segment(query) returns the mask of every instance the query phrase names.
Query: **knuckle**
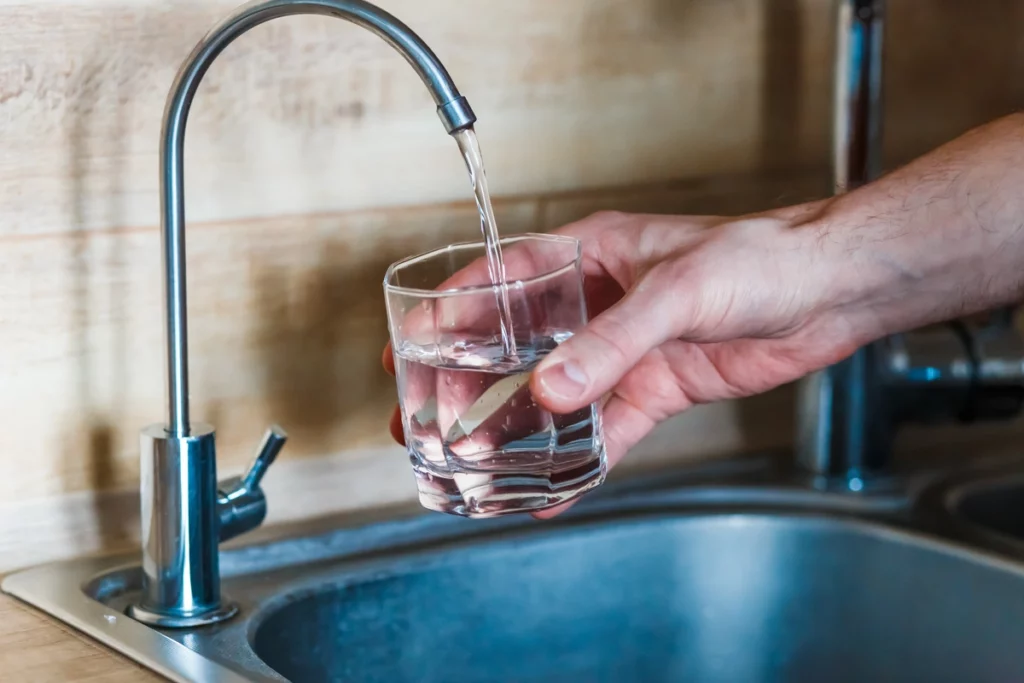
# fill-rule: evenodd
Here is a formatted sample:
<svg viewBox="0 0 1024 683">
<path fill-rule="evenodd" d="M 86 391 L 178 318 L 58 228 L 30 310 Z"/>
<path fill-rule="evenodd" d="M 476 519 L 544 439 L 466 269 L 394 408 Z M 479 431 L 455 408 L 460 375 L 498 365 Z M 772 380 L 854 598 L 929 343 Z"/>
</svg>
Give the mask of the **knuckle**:
<svg viewBox="0 0 1024 683">
<path fill-rule="evenodd" d="M 627 220 L 628 214 L 621 211 L 613 210 L 600 210 L 591 215 L 590 220 L 597 222 L 609 224 L 618 224 Z"/>
<path fill-rule="evenodd" d="M 603 354 L 602 362 L 608 362 L 617 365 L 630 364 L 635 360 L 637 343 L 630 324 L 614 315 L 598 316 L 590 331 L 603 348 Z"/>
</svg>

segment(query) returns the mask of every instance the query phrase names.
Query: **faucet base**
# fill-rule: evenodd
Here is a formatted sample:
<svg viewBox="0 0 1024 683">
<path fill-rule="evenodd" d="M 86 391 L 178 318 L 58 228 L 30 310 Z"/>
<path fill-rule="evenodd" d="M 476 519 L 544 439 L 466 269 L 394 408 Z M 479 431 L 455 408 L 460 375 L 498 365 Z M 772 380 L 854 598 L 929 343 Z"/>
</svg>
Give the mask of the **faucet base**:
<svg viewBox="0 0 1024 683">
<path fill-rule="evenodd" d="M 190 628 L 209 625 L 232 618 L 239 612 L 237 604 L 230 602 L 226 603 L 214 609 L 199 614 L 189 615 L 173 615 L 149 610 L 138 604 L 130 605 L 126 611 L 128 616 L 142 623 L 159 628 Z"/>
</svg>

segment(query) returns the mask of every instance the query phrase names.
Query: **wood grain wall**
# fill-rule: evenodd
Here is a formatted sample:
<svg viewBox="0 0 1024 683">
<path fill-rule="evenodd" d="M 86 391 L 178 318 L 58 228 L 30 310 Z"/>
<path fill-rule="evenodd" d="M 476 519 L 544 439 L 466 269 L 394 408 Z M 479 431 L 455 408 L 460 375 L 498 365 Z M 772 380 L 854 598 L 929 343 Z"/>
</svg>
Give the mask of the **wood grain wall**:
<svg viewBox="0 0 1024 683">
<path fill-rule="evenodd" d="M 461 160 L 434 116 L 428 94 L 402 59 L 372 35 L 331 18 L 295 17 L 260 26 L 226 50 L 203 83 L 193 111 L 186 144 L 193 414 L 217 425 L 222 473 L 241 468 L 266 423 L 279 420 L 294 436 L 269 479 L 272 522 L 411 499 L 415 489 L 401 450 L 388 444 L 385 426 L 395 387 L 377 364 L 386 329 L 380 283 L 386 265 L 402 255 L 473 235 L 477 228 Z M 0 0 L 0 570 L 58 557 L 130 546 L 136 532 L 137 431 L 165 414 L 157 182 L 158 136 L 164 99 L 175 71 L 194 43 L 235 2 L 146 0 Z M 431 44 L 480 115 L 478 129 L 503 232 L 548 229 L 600 209 L 735 213 L 820 196 L 827 191 L 832 47 L 831 0 L 380 0 Z M 890 0 L 886 97 L 887 159 L 892 166 L 1024 102 L 1024 5 L 1014 0 Z M 784 391 L 746 402 L 705 407 L 668 425 L 641 447 L 634 464 L 789 443 L 792 395 Z"/>
</svg>

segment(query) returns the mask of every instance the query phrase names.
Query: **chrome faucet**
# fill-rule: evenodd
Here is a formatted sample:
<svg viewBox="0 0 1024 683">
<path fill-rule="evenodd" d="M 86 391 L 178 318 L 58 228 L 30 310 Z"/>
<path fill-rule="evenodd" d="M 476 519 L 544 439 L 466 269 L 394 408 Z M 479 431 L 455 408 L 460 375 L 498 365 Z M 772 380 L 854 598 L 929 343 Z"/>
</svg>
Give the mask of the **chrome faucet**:
<svg viewBox="0 0 1024 683">
<path fill-rule="evenodd" d="M 466 99 L 461 95 L 437 57 L 414 32 L 390 14 L 362 0 L 258 0 L 242 6 L 212 29 L 187 58 L 174 81 L 165 109 L 161 139 L 161 227 L 164 264 L 169 408 L 168 423 L 148 426 L 141 433 L 142 597 L 128 609 L 132 617 L 155 626 L 171 628 L 195 627 L 227 619 L 237 613 L 237 607 L 220 595 L 218 544 L 258 526 L 266 515 L 266 500 L 259 481 L 285 443 L 286 435 L 278 426 L 270 427 L 247 475 L 217 484 L 214 427 L 191 422 L 189 412 L 184 203 L 184 134 L 189 110 L 199 85 L 214 59 L 237 37 L 259 24 L 279 17 L 298 14 L 330 15 L 349 21 L 375 33 L 397 50 L 420 76 L 435 101 L 439 117 L 449 135 L 472 126 L 476 119 Z"/>
<path fill-rule="evenodd" d="M 884 43 L 884 0 L 838 0 L 834 79 L 833 122 L 833 192 L 839 195 L 871 180 L 879 174 L 882 164 L 882 63 Z M 851 357 L 805 378 L 798 386 L 797 461 L 806 470 L 831 480 L 842 479 L 855 489 L 862 485 L 863 474 L 878 467 L 881 454 L 877 446 L 882 437 L 872 432 L 871 418 L 875 405 L 871 368 L 877 350 L 874 344 L 856 351 Z"/>
<path fill-rule="evenodd" d="M 1024 341 L 1012 323 L 1012 309 L 992 311 L 985 322 L 959 320 L 931 328 L 888 337 L 856 351 L 850 358 L 804 378 L 798 386 L 797 464 L 821 485 L 857 492 L 874 483 L 891 462 L 893 440 L 901 424 L 1006 419 L 1018 415 L 1024 405 Z M 833 171 L 834 193 L 841 194 L 877 177 L 882 169 L 882 75 L 885 0 L 838 0 L 835 69 Z"/>
</svg>

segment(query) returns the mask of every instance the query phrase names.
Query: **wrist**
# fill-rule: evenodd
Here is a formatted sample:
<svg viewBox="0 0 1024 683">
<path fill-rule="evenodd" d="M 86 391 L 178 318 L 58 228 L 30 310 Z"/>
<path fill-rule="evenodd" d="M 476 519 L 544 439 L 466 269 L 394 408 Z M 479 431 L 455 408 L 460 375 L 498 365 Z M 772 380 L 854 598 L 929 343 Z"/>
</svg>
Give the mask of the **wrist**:
<svg viewBox="0 0 1024 683">
<path fill-rule="evenodd" d="M 847 306 L 872 311 L 886 334 L 1018 302 L 1024 294 L 1024 203 L 1018 190 L 1024 183 L 1024 170 L 1019 161 L 1024 153 L 1024 115 L 1017 114 L 983 125 L 876 181 L 824 203 L 819 221 L 825 247 L 843 285 L 835 296 Z"/>
<path fill-rule="evenodd" d="M 1006 213 L 1004 203 L 998 211 L 973 203 L 972 198 L 978 196 L 977 186 L 986 182 L 967 171 L 917 182 L 912 178 L 895 177 L 822 202 L 815 213 L 807 215 L 794 227 L 814 257 L 815 280 L 823 284 L 818 299 L 819 307 L 857 322 L 857 334 L 864 343 L 880 337 L 1019 301 L 1024 280 L 1018 274 L 1024 261 L 1024 231 L 1017 228 L 1024 218 Z"/>
<path fill-rule="evenodd" d="M 799 265 L 791 267 L 788 289 L 803 302 L 803 324 L 831 330 L 838 345 L 855 348 L 893 332 L 893 319 L 898 319 L 902 314 L 890 308 L 894 301 L 889 301 L 901 288 L 897 285 L 903 278 L 898 264 L 878 260 L 865 250 L 858 248 L 862 235 L 858 233 L 861 223 L 850 205 L 843 205 L 838 197 L 768 211 L 758 216 L 773 220 L 785 228 L 781 230 L 782 250 L 800 254 Z"/>
</svg>

